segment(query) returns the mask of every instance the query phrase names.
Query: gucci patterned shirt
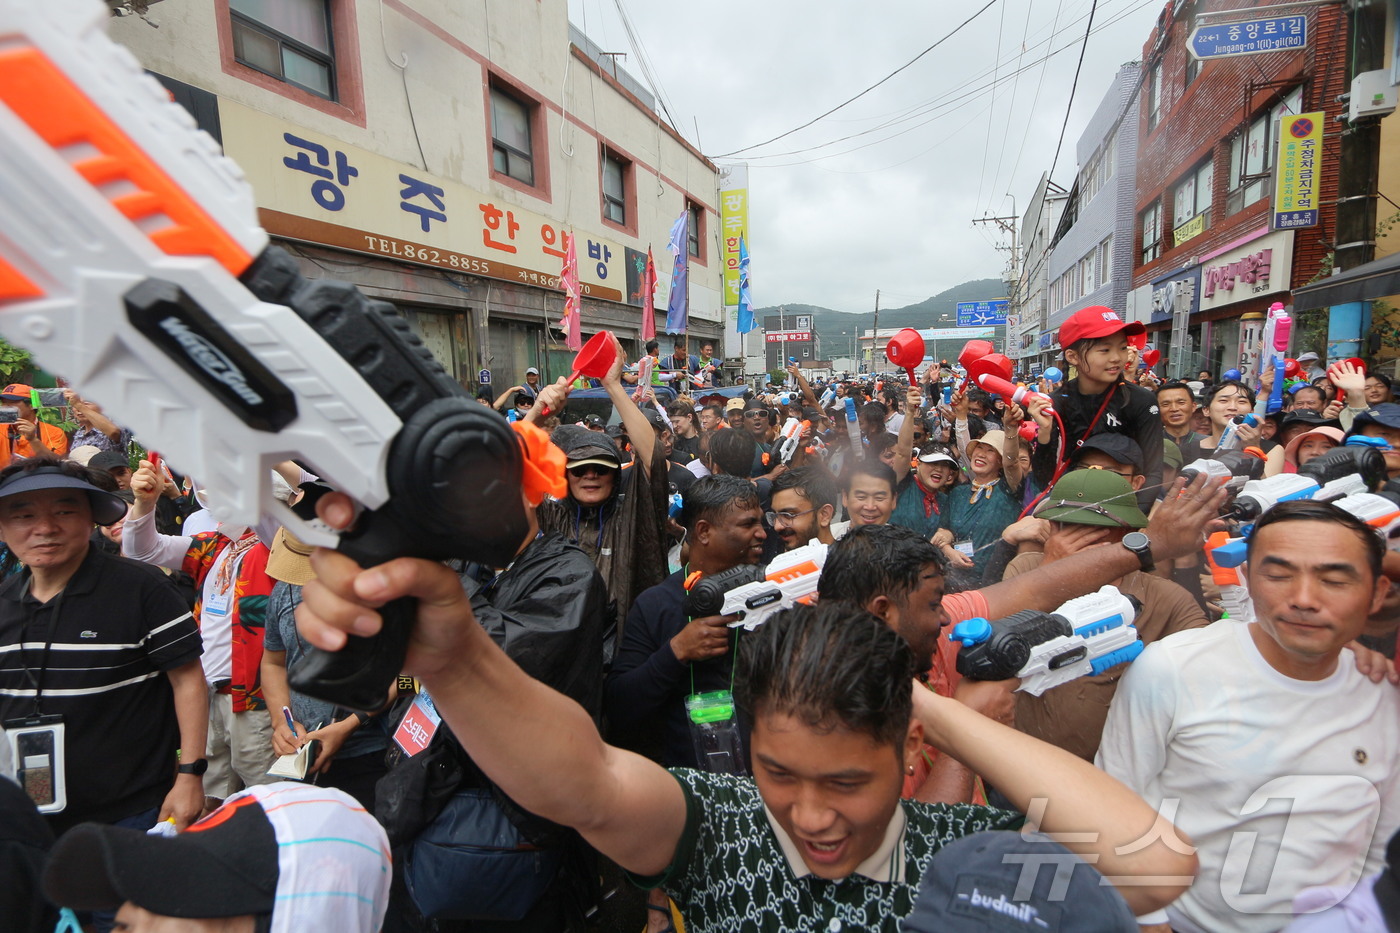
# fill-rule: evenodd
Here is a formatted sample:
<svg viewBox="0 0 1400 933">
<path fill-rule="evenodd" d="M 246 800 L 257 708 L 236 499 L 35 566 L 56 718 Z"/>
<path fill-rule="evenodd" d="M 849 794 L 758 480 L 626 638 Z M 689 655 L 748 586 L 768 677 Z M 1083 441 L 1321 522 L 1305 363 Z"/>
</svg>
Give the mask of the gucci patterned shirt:
<svg viewBox="0 0 1400 933">
<path fill-rule="evenodd" d="M 672 769 L 686 796 L 688 820 L 671 866 L 660 876 L 633 879 L 643 887 L 661 887 L 677 902 L 690 933 L 734 933 L 756 931 L 796 931 L 800 933 L 835 933 L 874 930 L 894 933 L 913 906 L 924 870 L 939 848 L 965 835 L 990 830 L 1018 829 L 1023 820 L 1022 814 L 980 806 L 931 804 L 900 800 L 906 824 L 893 856 L 904 861 L 888 874 L 898 880 L 878 881 L 857 873 L 839 881 L 795 874 L 768 817 L 753 779 L 682 769 Z"/>
</svg>

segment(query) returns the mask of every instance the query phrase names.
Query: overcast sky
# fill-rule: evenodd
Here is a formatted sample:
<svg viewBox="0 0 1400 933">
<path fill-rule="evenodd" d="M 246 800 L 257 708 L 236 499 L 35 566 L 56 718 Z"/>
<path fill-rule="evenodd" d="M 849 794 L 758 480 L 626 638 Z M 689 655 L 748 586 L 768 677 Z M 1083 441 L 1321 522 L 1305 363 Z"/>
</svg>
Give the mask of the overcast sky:
<svg viewBox="0 0 1400 933">
<path fill-rule="evenodd" d="M 969 279 L 1002 276 L 1010 242 L 991 225 L 973 226 L 972 217 L 1013 214 L 1027 203 L 1041 173 L 1050 169 L 1093 0 L 996 0 L 950 39 L 865 96 L 799 132 L 726 158 L 719 157 L 796 128 L 885 77 L 980 11 L 987 0 L 806 0 L 715 0 L 694 4 L 608 0 L 569 0 L 570 19 L 605 50 L 629 53 L 621 66 L 650 86 L 618 10 L 625 10 L 679 131 L 718 162 L 744 161 L 750 166 L 752 280 L 756 305 L 803 302 L 846 311 L 870 310 L 880 288 L 882 308 L 909 305 Z M 1099 0 L 1054 180 L 1068 189 L 1075 173 L 1075 142 L 1123 62 L 1136 60 L 1165 0 Z"/>
</svg>

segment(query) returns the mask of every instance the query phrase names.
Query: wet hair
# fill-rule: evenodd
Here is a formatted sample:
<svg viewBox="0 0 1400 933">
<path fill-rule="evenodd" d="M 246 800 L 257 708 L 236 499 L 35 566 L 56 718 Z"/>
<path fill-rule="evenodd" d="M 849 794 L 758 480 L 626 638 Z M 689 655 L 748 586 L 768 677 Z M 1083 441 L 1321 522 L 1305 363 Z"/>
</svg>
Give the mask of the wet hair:
<svg viewBox="0 0 1400 933">
<path fill-rule="evenodd" d="M 839 496 L 837 485 L 829 471 L 820 466 L 805 466 L 800 468 L 789 470 L 779 475 L 772 483 L 771 496 L 786 490 L 794 491 L 806 499 L 813 507 L 818 508 L 827 505 L 836 506 Z"/>
<path fill-rule="evenodd" d="M 1237 388 L 1247 399 L 1251 406 L 1255 403 L 1256 397 L 1254 391 L 1242 382 L 1235 380 L 1227 380 L 1213 385 L 1206 391 L 1201 405 L 1208 408 L 1215 398 L 1224 390 L 1231 387 Z"/>
<path fill-rule="evenodd" d="M 819 594 L 822 601 L 843 600 L 865 608 L 877 596 L 883 595 L 898 603 L 903 603 L 919 583 L 920 576 L 930 564 L 945 573 L 946 565 L 938 549 L 927 539 L 910 529 L 894 525 L 865 525 L 850 528 L 847 534 L 830 546 L 819 583 Z"/>
<path fill-rule="evenodd" d="M 876 401 L 870 401 L 861 406 L 859 412 L 859 421 L 873 421 L 878 419 L 881 424 L 884 424 L 887 418 L 888 410 L 883 403 Z"/>
<path fill-rule="evenodd" d="M 702 407 L 701 412 L 708 411 L 720 421 L 725 421 L 725 407 L 717 403 L 711 403 Z"/>
<path fill-rule="evenodd" d="M 668 404 L 665 410 L 669 417 L 673 419 L 679 417 L 688 417 L 695 418 L 697 414 L 692 405 L 680 400 L 676 400 Z"/>
<path fill-rule="evenodd" d="M 876 458 L 868 457 L 858 461 L 849 468 L 842 477 L 841 489 L 844 494 L 849 492 L 855 476 L 860 475 L 866 475 L 886 482 L 892 495 L 897 493 L 897 480 L 893 469 Z"/>
<path fill-rule="evenodd" d="M 1320 502 L 1312 500 L 1293 500 L 1279 503 L 1266 511 L 1255 523 L 1247 544 L 1247 558 L 1254 567 L 1254 553 L 1260 530 L 1272 524 L 1289 521 L 1331 522 L 1345 526 L 1360 538 L 1367 552 L 1367 559 L 1373 578 L 1380 578 L 1386 545 L 1376 530 L 1345 510 L 1329 502 Z"/>
<path fill-rule="evenodd" d="M 648 354 L 659 349 L 659 343 L 656 339 L 646 341 L 644 352 Z"/>
<path fill-rule="evenodd" d="M 737 703 L 755 720 L 762 715 L 788 715 L 819 732 L 828 733 L 840 728 L 865 735 L 882 745 L 902 746 L 913 710 L 910 683 L 916 673 L 915 657 L 904 639 L 864 609 L 836 601 L 815 606 L 798 606 L 775 615 L 754 633 L 740 640 L 740 673 L 736 680 Z"/>
<path fill-rule="evenodd" d="M 747 478 L 753 469 L 757 444 L 749 432 L 738 430 L 713 431 L 709 443 L 708 450 L 714 469 L 721 473 L 740 478 Z"/>
<path fill-rule="evenodd" d="M 688 531 L 692 531 L 701 519 L 714 523 L 732 504 L 741 508 L 759 508 L 758 489 L 746 479 L 727 475 L 712 475 L 696 481 L 685 493 L 679 524 Z"/>
</svg>

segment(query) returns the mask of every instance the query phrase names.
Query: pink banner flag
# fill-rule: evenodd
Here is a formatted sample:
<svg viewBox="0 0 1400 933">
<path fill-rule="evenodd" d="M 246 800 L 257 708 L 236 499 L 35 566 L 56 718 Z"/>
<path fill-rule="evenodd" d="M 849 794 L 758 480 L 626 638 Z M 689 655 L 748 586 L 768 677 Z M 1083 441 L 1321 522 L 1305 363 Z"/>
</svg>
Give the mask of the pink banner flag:
<svg viewBox="0 0 1400 933">
<path fill-rule="evenodd" d="M 575 241 L 571 232 L 565 232 L 565 256 L 560 281 L 561 286 L 565 293 L 564 313 L 558 325 L 566 334 L 566 348 L 578 351 L 582 345 L 581 335 L 580 294 L 577 259 Z"/>
<path fill-rule="evenodd" d="M 641 323 L 641 340 L 648 341 L 655 338 L 655 310 L 654 293 L 657 283 L 657 274 L 651 249 L 649 245 L 643 280 L 642 290 L 643 294 L 643 319 Z"/>
</svg>

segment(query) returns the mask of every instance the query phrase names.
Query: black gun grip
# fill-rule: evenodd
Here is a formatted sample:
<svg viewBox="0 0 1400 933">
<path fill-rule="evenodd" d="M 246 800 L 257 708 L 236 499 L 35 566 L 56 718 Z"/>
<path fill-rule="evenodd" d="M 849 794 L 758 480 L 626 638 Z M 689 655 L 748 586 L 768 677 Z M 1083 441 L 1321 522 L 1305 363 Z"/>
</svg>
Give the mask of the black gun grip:
<svg viewBox="0 0 1400 933">
<path fill-rule="evenodd" d="M 241 278 L 259 299 L 289 306 L 354 368 L 404 423 L 389 448 L 385 469 L 389 498 L 380 508 L 362 514 L 342 537 L 338 548 L 366 568 L 403 555 L 439 560 L 459 558 L 499 567 L 517 552 L 530 528 L 520 486 L 524 457 L 517 437 L 498 414 L 476 403 L 445 371 L 390 304 L 369 300 L 350 284 L 302 278 L 292 257 L 276 247 L 267 249 Z M 352 636 L 340 652 L 328 653 L 313 649 L 289 673 L 289 683 L 296 691 L 349 708 L 372 712 L 384 705 L 389 686 L 401 670 L 416 611 L 415 601 L 403 599 L 383 607 L 384 631 L 370 638 Z"/>
</svg>

